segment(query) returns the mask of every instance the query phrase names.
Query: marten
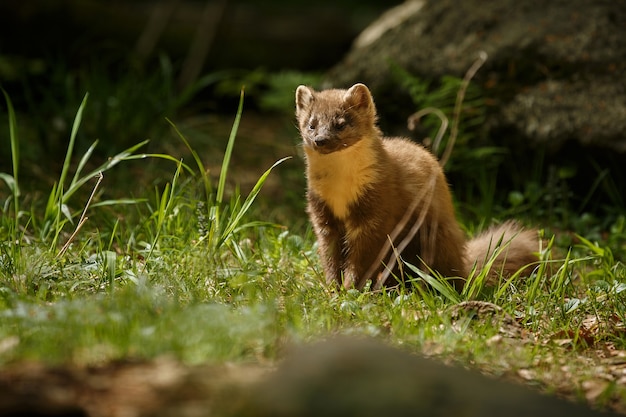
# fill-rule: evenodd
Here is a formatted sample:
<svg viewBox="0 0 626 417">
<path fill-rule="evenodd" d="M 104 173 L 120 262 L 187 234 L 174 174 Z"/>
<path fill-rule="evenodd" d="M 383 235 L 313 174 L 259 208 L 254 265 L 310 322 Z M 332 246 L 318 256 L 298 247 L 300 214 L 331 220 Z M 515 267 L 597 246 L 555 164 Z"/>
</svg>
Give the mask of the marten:
<svg viewBox="0 0 626 417">
<path fill-rule="evenodd" d="M 451 193 L 442 169 L 433 154 L 421 145 L 406 138 L 384 137 L 377 124 L 377 113 L 370 90 L 360 82 L 347 89 L 331 89 L 320 91 L 301 85 L 296 90 L 296 116 L 305 154 L 307 185 L 307 210 L 317 242 L 326 281 L 330 284 L 362 290 L 369 283 L 371 288 L 408 284 L 405 261 L 428 273 L 435 273 L 450 280 L 456 289 L 460 291 L 472 269 L 485 267 L 496 249 L 499 253 L 488 274 L 491 282 L 502 276 L 510 276 L 522 268 L 527 268 L 538 260 L 539 241 L 536 230 L 526 230 L 514 221 L 505 222 L 468 241 L 456 219 Z"/>
</svg>

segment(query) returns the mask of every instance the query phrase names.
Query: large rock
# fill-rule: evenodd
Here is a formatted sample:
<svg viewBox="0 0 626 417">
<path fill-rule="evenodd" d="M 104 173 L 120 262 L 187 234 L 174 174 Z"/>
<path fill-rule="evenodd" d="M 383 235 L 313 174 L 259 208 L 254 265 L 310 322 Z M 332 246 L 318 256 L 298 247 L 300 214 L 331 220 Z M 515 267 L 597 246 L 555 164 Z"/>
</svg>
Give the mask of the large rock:
<svg viewBox="0 0 626 417">
<path fill-rule="evenodd" d="M 286 359 L 275 373 L 246 390 L 239 409 L 234 408 L 229 415 L 241 417 L 324 416 L 361 416 L 425 417 L 452 416 L 479 417 L 495 416 L 524 417 L 530 416 L 607 417 L 616 415 L 592 410 L 585 405 L 570 403 L 552 396 L 543 395 L 524 386 L 490 378 L 462 368 L 449 366 L 390 347 L 374 340 L 346 337 L 301 348 Z"/>
<path fill-rule="evenodd" d="M 488 59 L 473 81 L 482 88 L 491 106 L 487 123 L 488 136 L 501 136 L 506 132 L 507 140 L 541 145 L 552 150 L 560 149 L 567 142 L 574 141 L 581 145 L 626 152 L 626 5 L 624 1 L 606 0 L 502 0 L 487 2 L 479 0 L 409 0 L 381 17 L 358 38 L 348 56 L 329 73 L 328 80 L 332 85 L 345 86 L 359 80 L 369 85 L 378 101 L 381 114 L 385 118 L 385 98 L 399 93 L 388 93 L 398 86 L 391 80 L 390 61 L 411 73 L 429 80 L 437 80 L 444 75 L 463 76 L 482 50 L 488 54 Z M 402 118 L 413 112 L 415 108 L 407 108 Z M 397 113 L 398 107 L 388 106 Z"/>
</svg>

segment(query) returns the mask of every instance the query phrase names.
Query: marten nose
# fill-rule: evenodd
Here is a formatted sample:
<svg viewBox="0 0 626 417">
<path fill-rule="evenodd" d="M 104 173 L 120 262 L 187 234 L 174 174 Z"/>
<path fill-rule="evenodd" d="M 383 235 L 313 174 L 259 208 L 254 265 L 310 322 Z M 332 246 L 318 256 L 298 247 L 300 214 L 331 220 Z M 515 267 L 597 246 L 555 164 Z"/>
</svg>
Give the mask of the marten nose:
<svg viewBox="0 0 626 417">
<path fill-rule="evenodd" d="M 329 143 L 329 139 L 327 137 L 323 136 L 318 136 L 314 138 L 314 142 L 317 147 L 323 147 L 327 144 Z"/>
</svg>

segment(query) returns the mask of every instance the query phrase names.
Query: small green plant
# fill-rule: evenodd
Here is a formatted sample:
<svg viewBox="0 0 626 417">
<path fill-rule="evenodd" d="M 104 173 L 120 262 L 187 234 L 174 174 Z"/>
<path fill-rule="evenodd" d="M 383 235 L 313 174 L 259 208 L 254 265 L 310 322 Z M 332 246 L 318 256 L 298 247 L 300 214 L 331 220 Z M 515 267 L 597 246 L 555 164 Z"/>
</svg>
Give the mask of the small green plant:
<svg viewBox="0 0 626 417">
<path fill-rule="evenodd" d="M 449 176 L 453 177 L 457 174 L 461 174 L 463 181 L 461 189 L 463 193 L 457 193 L 460 200 L 469 202 L 465 205 L 474 216 L 479 212 L 491 217 L 495 203 L 497 171 L 503 163 L 506 149 L 485 143 L 481 127 L 486 122 L 487 108 L 481 89 L 470 82 L 487 58 L 485 53 L 481 52 L 480 56 L 468 70 L 464 78 L 445 76 L 435 85 L 411 74 L 397 65 L 392 65 L 391 69 L 397 81 L 410 96 L 417 110 L 408 120 L 409 129 L 415 130 L 421 125 L 427 133 L 423 141 L 440 160 L 441 165 L 445 167 Z M 465 175 L 468 171 L 473 173 L 469 180 Z"/>
<path fill-rule="evenodd" d="M 22 258 L 22 253 L 25 248 L 30 250 L 28 243 L 36 239 L 39 244 L 48 246 L 48 252 L 56 254 L 57 262 L 45 255 L 33 264 L 39 268 L 48 269 L 53 276 L 64 261 L 64 255 L 87 220 L 87 210 L 102 207 L 142 203 L 143 199 L 104 200 L 92 203 L 93 199 L 105 173 L 121 162 L 152 157 L 175 161 L 171 156 L 162 154 L 139 154 L 135 152 L 147 143 L 147 140 L 123 151 L 88 172 L 84 173 L 98 141 L 94 142 L 81 158 L 72 174 L 71 165 L 76 137 L 88 98 L 86 94 L 77 112 L 59 179 L 53 184 L 43 209 L 43 215 L 39 215 L 35 206 L 29 213 L 21 210 L 21 189 L 18 175 L 20 163 L 20 141 L 17 132 L 16 116 L 10 98 L 4 90 L 10 122 L 10 139 L 12 152 L 13 174 L 0 173 L 0 177 L 11 191 L 11 196 L 3 203 L 2 210 L 7 215 L 12 213 L 13 222 L 7 223 L 4 215 L 1 229 L 8 228 L 10 238 L 2 243 L 2 251 L 5 255 L 5 277 L 12 277 L 16 288 L 34 288 L 41 294 L 46 294 L 38 283 L 41 276 L 33 276 L 26 282 L 18 276 L 25 274 L 20 269 L 27 260 Z M 70 202 L 83 187 L 95 178 L 97 181 L 88 200 L 81 210 L 75 211 L 70 208 Z M 103 251 L 99 256 L 108 266 L 103 269 L 108 275 L 111 285 L 115 269 L 111 250 Z M 60 238 L 65 234 L 67 238 L 64 245 L 59 249 Z M 74 225 L 74 233 L 68 234 L 67 225 Z M 42 271 L 35 269 L 35 275 Z"/>
<path fill-rule="evenodd" d="M 151 157 L 156 157 L 176 161 L 172 156 L 161 154 L 137 154 L 136 151 L 148 142 L 144 141 L 119 153 L 94 169 L 86 173 L 83 172 L 99 141 L 94 142 L 85 153 L 80 160 L 68 184 L 76 136 L 81 123 L 83 111 L 86 105 L 88 95 L 85 95 L 75 117 L 69 142 L 59 179 L 54 184 L 49 194 L 40 227 L 40 238 L 44 241 L 50 240 L 51 248 L 56 248 L 59 236 L 66 223 L 72 223 L 79 212 L 72 213 L 68 206 L 68 202 L 72 196 L 88 182 L 116 166 L 120 162 Z M 19 220 L 20 215 L 19 204 L 19 182 L 17 178 L 19 163 L 19 140 L 13 126 L 11 130 L 11 141 L 14 171 L 14 176 L 4 173 L 2 177 L 12 191 L 13 195 L 12 203 L 15 216 L 15 228 L 19 229 L 20 225 Z M 131 200 L 109 200 L 96 203 L 93 207 L 134 202 Z M 8 96 L 6 96 L 10 117 L 14 124 L 15 116 Z M 37 222 L 37 216 L 31 215 L 30 222 Z M 4 211 L 8 209 L 7 203 Z"/>
<path fill-rule="evenodd" d="M 200 242 L 205 241 L 207 245 L 217 251 L 223 244 L 231 244 L 232 249 L 236 248 L 232 243 L 233 234 L 247 228 L 266 225 L 262 222 L 254 222 L 242 224 L 244 217 L 254 202 L 267 178 L 273 169 L 288 158 L 281 159 L 275 163 L 263 173 L 242 203 L 238 195 L 234 196 L 234 200 L 229 204 L 225 204 L 224 197 L 229 165 L 243 109 L 244 93 L 242 89 L 237 112 L 229 138 L 220 173 L 217 188 L 214 193 L 208 171 L 196 152 L 182 133 L 172 124 L 178 136 L 185 144 L 191 153 L 201 176 L 204 200 L 197 206 L 202 223 L 200 228 L 204 232 L 200 237 Z M 206 212 L 201 211 L 206 208 Z"/>
<path fill-rule="evenodd" d="M 483 164 L 488 157 L 490 164 L 497 164 L 498 160 L 497 156 L 503 153 L 503 149 L 478 145 L 481 141 L 479 136 L 480 130 L 486 119 L 486 107 L 482 93 L 476 85 L 470 83 L 471 79 L 487 57 L 481 57 L 469 71 L 464 79 L 450 76 L 443 76 L 435 87 L 431 83 L 413 75 L 396 65 L 392 65 L 391 69 L 402 88 L 408 92 L 415 106 L 419 110 L 418 117 L 411 117 L 410 124 L 414 130 L 417 124 L 422 124 L 428 131 L 427 146 L 433 146 L 435 154 L 439 155 L 445 165 L 449 158 L 452 147 L 456 144 L 460 145 L 450 162 L 449 170 L 460 170 L 480 159 Z M 448 139 L 450 143 L 443 139 L 450 120 L 451 129 Z M 440 143 L 446 146 L 446 151 L 440 151 Z M 424 117 L 432 114 L 437 117 Z"/>
<path fill-rule="evenodd" d="M 12 175 L 5 173 L 0 173 L 0 177 L 8 187 L 11 193 L 11 198 L 7 199 L 3 207 L 3 213 L 9 213 L 9 206 L 13 204 L 13 221 L 10 226 L 11 232 L 10 231 L 11 242 L 15 243 L 18 237 L 19 229 L 20 206 L 19 205 L 20 197 L 19 180 L 18 176 L 19 170 L 19 149 L 16 118 L 14 109 L 11 100 L 6 92 L 3 88 L 2 90 L 7 106 L 9 124 L 9 134 L 11 150 L 12 164 L 13 171 Z"/>
</svg>

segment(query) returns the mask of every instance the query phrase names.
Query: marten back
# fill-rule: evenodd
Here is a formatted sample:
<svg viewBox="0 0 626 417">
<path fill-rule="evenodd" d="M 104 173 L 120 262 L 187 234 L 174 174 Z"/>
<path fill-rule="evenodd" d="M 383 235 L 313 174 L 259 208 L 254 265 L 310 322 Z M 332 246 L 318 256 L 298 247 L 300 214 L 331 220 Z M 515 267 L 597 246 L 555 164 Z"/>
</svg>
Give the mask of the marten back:
<svg viewBox="0 0 626 417">
<path fill-rule="evenodd" d="M 401 252 L 403 260 L 427 271 L 431 269 L 445 277 L 466 277 L 468 272 L 464 263 L 465 239 L 463 232 L 456 220 L 452 197 L 444 174 L 436 158 L 428 151 L 420 145 L 407 139 L 394 138 L 383 140 L 384 147 L 393 162 L 394 167 L 390 170 L 390 175 L 400 179 L 403 183 L 404 193 L 401 201 L 395 201 L 404 208 L 403 216 L 411 212 L 411 219 L 403 228 L 408 232 L 412 228 L 419 227 L 409 246 Z M 460 288 L 463 283 L 459 280 L 454 280 L 455 285 Z M 418 258 L 424 261 L 419 263 Z"/>
</svg>

